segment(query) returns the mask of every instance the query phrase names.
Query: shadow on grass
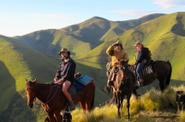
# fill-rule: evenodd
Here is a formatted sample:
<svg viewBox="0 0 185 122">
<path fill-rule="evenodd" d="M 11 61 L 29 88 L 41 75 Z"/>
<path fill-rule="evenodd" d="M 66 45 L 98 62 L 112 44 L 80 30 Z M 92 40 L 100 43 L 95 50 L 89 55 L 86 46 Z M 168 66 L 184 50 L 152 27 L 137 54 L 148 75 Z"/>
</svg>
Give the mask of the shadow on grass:
<svg viewBox="0 0 185 122">
<path fill-rule="evenodd" d="M 5 102 L 0 104 L 3 108 L 0 112 L 0 122 L 35 122 L 36 120 L 36 118 L 32 112 L 28 107 L 26 104 L 26 102 L 23 98 L 16 90 L 16 82 L 15 80 L 6 67 L 1 61 L 0 64 L 0 70 L 1 68 L 0 75 L 0 84 L 1 93 L 0 91 L 1 101 Z"/>
</svg>

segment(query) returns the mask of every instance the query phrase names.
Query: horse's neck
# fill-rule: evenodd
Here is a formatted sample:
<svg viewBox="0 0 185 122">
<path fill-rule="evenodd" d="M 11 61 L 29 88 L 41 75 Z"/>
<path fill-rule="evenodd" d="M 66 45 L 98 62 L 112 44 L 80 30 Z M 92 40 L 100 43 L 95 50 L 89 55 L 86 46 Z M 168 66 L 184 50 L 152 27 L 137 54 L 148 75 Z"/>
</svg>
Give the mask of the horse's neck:
<svg viewBox="0 0 185 122">
<path fill-rule="evenodd" d="M 35 93 L 37 94 L 35 94 L 38 99 L 42 102 L 45 103 L 47 99 L 48 94 L 49 96 L 50 86 L 47 84 L 37 84 L 36 88 L 35 89 Z"/>
</svg>

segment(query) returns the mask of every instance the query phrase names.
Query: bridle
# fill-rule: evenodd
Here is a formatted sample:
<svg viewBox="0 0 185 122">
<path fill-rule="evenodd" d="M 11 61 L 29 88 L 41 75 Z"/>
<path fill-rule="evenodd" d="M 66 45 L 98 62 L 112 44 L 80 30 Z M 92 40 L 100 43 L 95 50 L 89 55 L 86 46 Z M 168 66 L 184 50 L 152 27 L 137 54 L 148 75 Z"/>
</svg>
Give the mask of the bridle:
<svg viewBox="0 0 185 122">
<path fill-rule="evenodd" d="M 26 87 L 27 92 L 30 92 L 28 93 L 32 92 L 33 103 L 36 99 L 35 92 L 34 92 L 32 87 L 31 86 L 27 84 L 27 89 Z M 29 95 L 30 97 L 30 94 Z"/>
</svg>

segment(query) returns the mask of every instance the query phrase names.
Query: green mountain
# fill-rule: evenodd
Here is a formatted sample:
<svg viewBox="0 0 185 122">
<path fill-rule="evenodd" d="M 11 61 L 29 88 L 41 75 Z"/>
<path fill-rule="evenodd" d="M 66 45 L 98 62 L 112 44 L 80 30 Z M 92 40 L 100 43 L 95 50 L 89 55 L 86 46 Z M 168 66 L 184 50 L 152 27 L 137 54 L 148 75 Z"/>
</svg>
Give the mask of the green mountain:
<svg viewBox="0 0 185 122">
<path fill-rule="evenodd" d="M 180 13 L 176 13 L 162 16 L 159 17 L 143 23 L 122 33 L 118 37 L 124 45 L 127 52 L 128 52 L 130 59 L 130 63 L 134 63 L 135 55 L 136 57 L 135 51 L 133 47 L 134 43 L 139 40 L 143 42 L 145 46 L 150 48 L 152 52 L 152 56 L 154 60 L 168 60 L 172 63 L 173 67 L 173 71 L 172 78 L 178 80 L 184 80 L 185 78 L 185 61 L 184 63 L 185 56 L 181 54 L 185 49 L 185 12 L 178 12 Z M 107 61 L 105 51 L 108 46 L 109 45 L 115 41 L 114 39 L 113 41 L 109 42 L 105 42 L 99 45 L 88 53 L 79 59 L 85 64 L 90 66 L 94 66 L 98 67 L 103 68 L 103 64 Z"/>
<path fill-rule="evenodd" d="M 102 18 L 98 17 L 94 17 L 87 20 L 81 23 L 66 27 L 61 29 L 55 30 L 54 29 L 37 31 L 23 36 L 14 37 L 22 43 L 32 48 L 37 50 L 42 53 L 52 56 L 52 55 L 56 55 L 58 51 L 61 47 L 64 47 L 69 48 L 74 56 L 77 57 L 84 55 L 84 52 L 88 52 L 100 44 L 104 41 L 111 40 L 115 38 L 120 34 L 124 32 L 124 31 L 137 26 L 142 23 L 155 18 L 164 15 L 162 14 L 153 14 L 141 18 L 139 19 L 127 21 L 112 21 Z M 78 50 L 83 48 L 83 52 Z"/>
<path fill-rule="evenodd" d="M 107 47 L 119 38 L 124 45 L 129 54 L 130 59 L 130 63 L 134 63 L 135 52 L 133 46 L 132 46 L 136 41 L 141 40 L 146 46 L 150 48 L 152 52 L 152 56 L 154 60 L 169 60 L 173 66 L 173 71 L 172 78 L 176 80 L 185 80 L 185 65 L 184 61 L 185 57 L 182 53 L 185 49 L 185 12 L 178 12 L 180 13 L 166 14 L 168 15 L 160 14 L 153 14 L 135 20 L 119 21 L 112 21 L 98 17 L 94 17 L 81 23 L 57 30 L 53 29 L 37 31 L 29 34 L 12 38 L 0 36 L 0 91 L 1 98 L 0 103 L 0 121 L 16 121 L 20 122 L 25 120 L 30 121 L 38 121 L 43 119 L 44 115 L 39 109 L 38 103 L 32 112 L 26 105 L 24 89 L 25 89 L 25 79 L 32 79 L 36 78 L 41 82 L 51 82 L 58 64 L 59 64 L 59 60 L 57 60 L 57 54 L 61 47 L 65 47 L 71 50 L 73 57 L 77 63 L 77 70 L 94 78 L 96 83 L 96 96 L 95 101 L 96 105 L 101 103 L 109 97 L 102 90 L 106 82 L 105 70 L 105 66 L 108 59 L 105 51 Z"/>
<path fill-rule="evenodd" d="M 37 78 L 38 80 L 42 82 L 51 81 L 53 74 L 54 76 L 53 72 L 55 71 L 56 65 L 52 59 L 28 47 L 24 46 L 20 43 L 17 42 L 10 38 L 2 36 L 0 36 L 0 85 L 0 93 L 1 97 L 0 104 L 0 121 L 24 121 L 26 116 L 28 121 L 34 121 L 35 116 L 26 105 L 24 89 L 25 89 L 25 79 Z"/>
</svg>

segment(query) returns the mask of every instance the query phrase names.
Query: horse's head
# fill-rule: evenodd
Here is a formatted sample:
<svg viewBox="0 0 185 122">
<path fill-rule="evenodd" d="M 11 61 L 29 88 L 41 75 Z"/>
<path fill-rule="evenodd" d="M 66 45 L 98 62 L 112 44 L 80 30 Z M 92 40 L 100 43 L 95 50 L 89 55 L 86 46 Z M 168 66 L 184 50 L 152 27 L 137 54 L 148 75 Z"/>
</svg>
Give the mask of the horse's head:
<svg viewBox="0 0 185 122">
<path fill-rule="evenodd" d="M 123 66 L 122 65 L 119 65 L 115 66 L 111 69 L 109 74 L 107 83 L 107 87 L 113 86 L 116 87 L 120 87 L 120 86 L 122 82 L 125 78 L 125 74 L 124 76 L 125 72 L 125 70 Z"/>
<path fill-rule="evenodd" d="M 27 80 L 26 81 L 26 90 L 27 102 L 27 106 L 28 104 L 31 109 L 33 106 L 33 102 L 34 102 L 36 98 L 35 94 L 33 90 L 36 84 L 36 80 L 31 81 Z"/>
</svg>

